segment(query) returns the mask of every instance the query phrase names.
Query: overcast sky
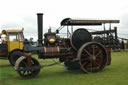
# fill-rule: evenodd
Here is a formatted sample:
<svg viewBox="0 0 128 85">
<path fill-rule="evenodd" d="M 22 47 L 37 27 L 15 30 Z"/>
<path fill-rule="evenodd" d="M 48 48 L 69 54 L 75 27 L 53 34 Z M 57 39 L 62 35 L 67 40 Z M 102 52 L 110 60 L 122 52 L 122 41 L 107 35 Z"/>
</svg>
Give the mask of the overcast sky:
<svg viewBox="0 0 128 85">
<path fill-rule="evenodd" d="M 24 31 L 26 36 L 34 36 L 34 39 L 36 35 L 37 37 L 37 18 L 36 13 L 44 13 L 44 30 L 46 31 L 50 25 L 53 29 L 54 30 L 60 26 L 60 24 L 61 20 L 68 17 L 75 18 L 89 18 L 108 19 L 119 19 L 120 21 L 120 23 L 119 24 L 115 24 L 114 26 L 118 26 L 118 33 L 123 34 L 128 34 L 128 0 L 0 0 L 0 30 L 7 29 L 21 29 L 23 26 L 25 30 Z M 128 38 L 128 35 L 119 35 L 122 37 Z"/>
</svg>

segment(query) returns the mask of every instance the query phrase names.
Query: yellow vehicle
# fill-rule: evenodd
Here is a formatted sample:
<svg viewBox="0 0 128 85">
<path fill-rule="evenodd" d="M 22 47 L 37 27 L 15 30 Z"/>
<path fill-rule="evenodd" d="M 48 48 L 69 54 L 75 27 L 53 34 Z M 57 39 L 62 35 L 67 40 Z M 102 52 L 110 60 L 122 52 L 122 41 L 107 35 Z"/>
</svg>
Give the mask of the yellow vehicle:
<svg viewBox="0 0 128 85">
<path fill-rule="evenodd" d="M 21 29 L 23 30 L 3 30 L 1 34 L 0 35 L 0 59 L 9 59 L 10 64 L 13 66 L 14 66 L 15 62 L 19 57 L 23 55 L 23 51 L 22 53 L 23 49 L 23 42 L 24 38 L 23 33 L 24 28 Z"/>
</svg>

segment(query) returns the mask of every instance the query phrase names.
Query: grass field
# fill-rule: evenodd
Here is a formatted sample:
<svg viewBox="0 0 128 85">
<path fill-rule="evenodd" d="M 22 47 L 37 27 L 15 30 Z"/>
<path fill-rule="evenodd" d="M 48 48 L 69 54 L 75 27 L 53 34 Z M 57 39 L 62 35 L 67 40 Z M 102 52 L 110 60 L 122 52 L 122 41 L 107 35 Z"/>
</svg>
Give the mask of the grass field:
<svg viewBox="0 0 128 85">
<path fill-rule="evenodd" d="M 16 72 L 9 64 L 8 60 L 0 60 L 0 85 L 128 85 L 128 51 L 123 51 L 125 52 L 112 52 L 112 63 L 111 65 L 106 67 L 102 72 L 91 74 L 86 74 L 79 70 L 77 71 L 69 71 L 65 69 L 64 69 L 62 65 L 57 65 L 50 67 L 43 68 L 37 77 L 29 80 L 25 80 L 21 78 L 20 77 Z M 40 60 L 41 64 L 45 64 L 43 63 L 47 61 L 41 60 Z M 51 63 L 49 60 L 47 63 Z"/>
</svg>

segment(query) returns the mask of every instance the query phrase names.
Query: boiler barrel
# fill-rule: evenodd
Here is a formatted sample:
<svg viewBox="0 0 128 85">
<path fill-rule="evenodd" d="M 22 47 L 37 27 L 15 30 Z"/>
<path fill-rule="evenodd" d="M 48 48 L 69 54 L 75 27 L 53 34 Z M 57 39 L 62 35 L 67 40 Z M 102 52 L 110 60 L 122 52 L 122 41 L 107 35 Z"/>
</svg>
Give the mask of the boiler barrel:
<svg viewBox="0 0 128 85">
<path fill-rule="evenodd" d="M 39 58 L 61 58 L 59 57 L 63 58 L 61 57 L 66 56 L 72 55 L 70 50 L 68 49 L 70 48 L 66 48 L 54 47 L 41 47 L 43 48 L 43 52 L 40 53 Z"/>
</svg>

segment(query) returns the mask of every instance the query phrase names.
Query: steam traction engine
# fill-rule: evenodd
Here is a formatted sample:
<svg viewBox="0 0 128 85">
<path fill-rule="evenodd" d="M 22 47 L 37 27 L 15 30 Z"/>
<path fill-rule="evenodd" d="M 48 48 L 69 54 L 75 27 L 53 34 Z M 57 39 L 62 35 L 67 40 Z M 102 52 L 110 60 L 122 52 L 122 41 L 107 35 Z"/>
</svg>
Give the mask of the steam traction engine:
<svg viewBox="0 0 128 85">
<path fill-rule="evenodd" d="M 47 33 L 44 34 L 44 38 L 43 38 L 42 19 L 43 18 L 42 15 L 44 14 L 39 13 L 38 16 L 38 46 L 31 46 L 28 41 L 24 41 L 24 52 L 23 50 L 24 55 L 17 59 L 17 60 L 15 63 L 15 68 L 21 77 L 26 78 L 31 78 L 36 76 L 40 71 L 40 70 L 42 67 L 36 59 L 32 57 L 32 51 L 36 51 L 38 55 L 39 58 L 42 59 L 58 58 L 60 62 L 64 62 L 65 67 L 70 70 L 75 69 L 82 69 L 84 72 L 89 73 L 93 73 L 98 72 L 103 70 L 106 65 L 110 65 L 111 61 L 110 48 L 109 46 L 105 48 L 106 47 L 99 42 L 97 42 L 92 38 L 92 34 L 95 34 L 87 31 L 89 30 L 82 28 L 80 28 L 76 30 L 73 32 L 73 26 L 94 25 L 100 25 L 103 23 L 119 23 L 119 21 L 117 20 L 75 20 L 68 18 L 62 20 L 61 25 L 56 31 L 57 32 L 52 32 L 50 28 Z M 67 27 L 67 37 L 60 37 L 59 34 L 60 30 L 65 27 Z M 69 27 L 71 27 L 71 32 L 69 31 Z"/>
</svg>

